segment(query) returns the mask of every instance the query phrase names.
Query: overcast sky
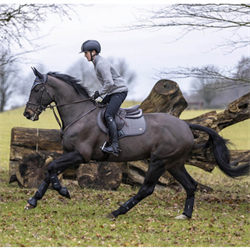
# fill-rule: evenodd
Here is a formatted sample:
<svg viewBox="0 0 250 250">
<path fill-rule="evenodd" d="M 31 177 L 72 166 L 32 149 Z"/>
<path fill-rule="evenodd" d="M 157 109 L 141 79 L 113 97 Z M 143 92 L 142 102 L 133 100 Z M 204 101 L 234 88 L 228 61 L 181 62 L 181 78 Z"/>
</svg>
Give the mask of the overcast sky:
<svg viewBox="0 0 250 250">
<path fill-rule="evenodd" d="M 76 16 L 71 21 L 64 18 L 63 22 L 59 17 L 50 18 L 45 24 L 41 25 L 40 35 L 49 34 L 39 42 L 50 47 L 44 50 L 33 53 L 29 56 L 44 65 L 47 71 L 58 71 L 63 73 L 84 54 L 79 54 L 81 45 L 85 40 L 92 39 L 98 40 L 101 43 L 102 49 L 101 55 L 106 58 L 110 57 L 117 58 L 125 58 L 128 64 L 130 69 L 136 72 L 137 78 L 133 88 L 126 99 L 141 101 L 147 97 L 157 80 L 156 73 L 163 68 L 174 68 L 180 66 L 202 66 L 210 64 L 220 67 L 231 67 L 239 61 L 243 55 L 249 57 L 249 48 L 239 49 L 232 53 L 228 54 L 224 51 L 220 49 L 210 50 L 223 42 L 223 38 L 229 38 L 230 33 L 224 31 L 216 32 L 193 32 L 176 42 L 169 43 L 179 36 L 179 28 L 167 28 L 153 31 L 145 30 L 138 30 L 122 32 L 118 32 L 119 28 L 134 24 L 137 18 L 143 14 L 142 9 L 155 10 L 162 6 L 158 4 L 129 4 L 97 4 L 85 6 L 79 6 L 78 10 L 79 20 Z M 190 86 L 191 79 L 174 79 L 179 85 L 183 92 L 191 91 Z M 23 69 L 26 73 L 33 65 L 25 65 Z"/>
</svg>

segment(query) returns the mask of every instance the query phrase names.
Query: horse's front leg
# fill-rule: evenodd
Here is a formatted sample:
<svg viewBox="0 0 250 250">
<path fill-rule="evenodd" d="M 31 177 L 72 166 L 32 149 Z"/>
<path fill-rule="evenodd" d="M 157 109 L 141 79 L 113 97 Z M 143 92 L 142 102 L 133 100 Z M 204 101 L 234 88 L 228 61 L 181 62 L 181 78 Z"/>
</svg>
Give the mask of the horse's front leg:
<svg viewBox="0 0 250 250">
<path fill-rule="evenodd" d="M 79 152 L 75 150 L 73 152 L 66 154 L 51 162 L 48 167 L 48 173 L 36 192 L 35 195 L 28 200 L 28 204 L 26 205 L 25 209 L 29 209 L 34 208 L 37 206 L 37 201 L 41 199 L 42 199 L 50 184 L 51 183 L 53 188 L 59 192 L 62 196 L 69 198 L 71 198 L 68 190 L 67 187 L 62 187 L 59 181 L 58 176 L 60 174 L 64 171 L 70 166 L 76 165 L 84 162 L 84 158 L 83 157 Z"/>
<path fill-rule="evenodd" d="M 37 200 L 43 199 L 42 198 L 47 190 L 50 184 L 50 174 L 48 173 L 45 178 L 45 179 L 40 185 L 34 196 L 32 197 L 28 200 L 28 204 L 25 207 L 26 210 L 29 209 L 35 208 L 37 205 Z"/>
</svg>

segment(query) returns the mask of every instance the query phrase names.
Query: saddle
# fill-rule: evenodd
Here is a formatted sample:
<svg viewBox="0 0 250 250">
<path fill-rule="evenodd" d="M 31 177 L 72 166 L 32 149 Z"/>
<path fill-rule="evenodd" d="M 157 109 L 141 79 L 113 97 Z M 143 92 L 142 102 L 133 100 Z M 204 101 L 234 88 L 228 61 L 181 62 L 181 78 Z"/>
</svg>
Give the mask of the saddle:
<svg viewBox="0 0 250 250">
<path fill-rule="evenodd" d="M 146 130 L 146 125 L 142 110 L 139 107 L 139 105 L 136 105 L 129 108 L 120 108 L 117 113 L 115 117 L 115 121 L 117 126 L 118 136 L 119 139 L 126 136 L 140 135 L 144 133 Z M 102 132 L 108 134 L 108 129 L 105 122 L 104 115 L 106 111 L 106 106 L 101 108 L 97 116 L 97 121 L 98 125 Z"/>
</svg>

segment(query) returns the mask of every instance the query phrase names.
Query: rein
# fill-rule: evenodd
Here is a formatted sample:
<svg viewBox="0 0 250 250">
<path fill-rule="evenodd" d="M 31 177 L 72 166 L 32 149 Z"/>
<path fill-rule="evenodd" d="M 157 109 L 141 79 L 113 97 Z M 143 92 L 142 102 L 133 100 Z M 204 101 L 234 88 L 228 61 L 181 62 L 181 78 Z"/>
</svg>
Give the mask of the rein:
<svg viewBox="0 0 250 250">
<path fill-rule="evenodd" d="M 63 106 L 74 104 L 75 104 L 88 101 L 93 100 L 93 98 L 91 97 L 83 100 L 82 100 L 71 102 L 62 104 L 50 105 L 47 106 L 46 109 L 49 108 L 51 108 Z"/>
<path fill-rule="evenodd" d="M 66 127 L 63 131 L 61 126 L 61 131 L 62 137 L 63 135 L 68 128 L 82 118 L 90 113 L 96 109 L 97 109 L 97 106 L 94 107 L 94 108 L 85 113 L 79 117 L 77 118 L 67 126 Z M 55 114 L 54 110 L 53 108 L 54 116 Z M 55 118 L 58 119 L 58 117 Z"/>
<path fill-rule="evenodd" d="M 67 126 L 63 130 L 62 125 L 54 109 L 55 107 L 59 107 L 68 105 L 75 104 L 88 101 L 92 100 L 92 98 L 87 98 L 87 99 L 76 101 L 68 103 L 51 105 L 51 104 L 46 107 L 45 109 L 49 108 L 52 109 L 53 113 L 58 124 L 61 130 L 61 134 L 63 137 L 64 132 L 71 126 L 79 120 L 93 111 L 98 107 L 96 106 L 92 109 L 85 113 L 79 117 L 77 118 Z"/>
</svg>

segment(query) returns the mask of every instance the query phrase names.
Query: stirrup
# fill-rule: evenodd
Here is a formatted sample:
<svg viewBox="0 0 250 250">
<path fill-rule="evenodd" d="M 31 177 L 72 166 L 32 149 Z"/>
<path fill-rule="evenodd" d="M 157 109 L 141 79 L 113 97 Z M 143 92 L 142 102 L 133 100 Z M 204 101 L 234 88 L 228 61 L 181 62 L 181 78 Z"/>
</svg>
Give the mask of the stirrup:
<svg viewBox="0 0 250 250">
<path fill-rule="evenodd" d="M 106 149 L 108 148 L 103 148 L 102 151 L 106 153 L 113 154 L 114 156 L 118 156 L 120 154 L 118 153 L 122 151 L 121 150 L 112 146 L 111 146 L 113 149 L 113 151 L 110 151 Z"/>
<path fill-rule="evenodd" d="M 111 152 L 114 156 L 118 156 L 121 151 L 119 148 L 114 147 L 114 146 L 109 144 L 109 142 L 105 142 L 101 148 L 102 152 L 111 154 Z M 112 147 L 112 151 L 107 150 L 107 147 Z"/>
</svg>

